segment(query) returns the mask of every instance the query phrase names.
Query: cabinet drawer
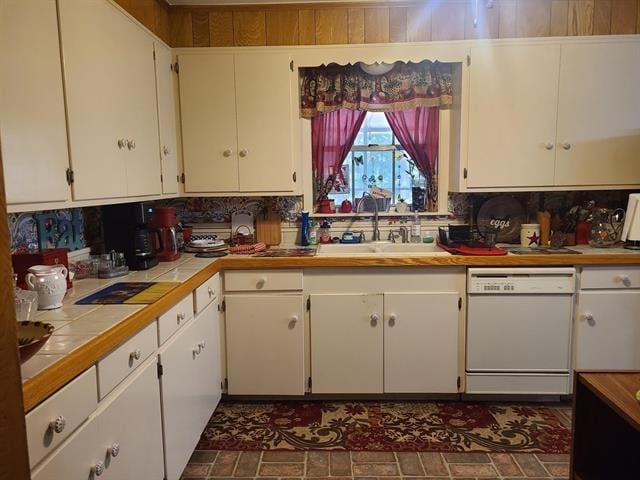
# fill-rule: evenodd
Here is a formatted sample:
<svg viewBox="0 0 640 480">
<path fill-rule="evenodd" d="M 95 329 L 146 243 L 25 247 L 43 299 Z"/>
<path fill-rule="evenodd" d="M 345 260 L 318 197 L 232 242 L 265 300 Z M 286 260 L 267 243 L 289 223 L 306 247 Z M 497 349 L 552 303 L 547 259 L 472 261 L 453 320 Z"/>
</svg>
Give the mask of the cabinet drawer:
<svg viewBox="0 0 640 480">
<path fill-rule="evenodd" d="M 86 371 L 40 405 L 26 415 L 26 423 L 29 458 L 31 468 L 39 462 L 75 430 L 97 407 L 97 383 L 95 366 Z"/>
<path fill-rule="evenodd" d="M 581 278 L 581 289 L 617 289 L 640 288 L 640 268 L 636 267 L 623 267 L 614 266 L 610 267 L 593 267 L 583 268 Z"/>
<path fill-rule="evenodd" d="M 155 321 L 138 333 L 115 350 L 102 360 L 97 363 L 99 400 L 101 400 L 117 385 L 123 380 L 150 356 L 157 349 L 157 327 Z"/>
<path fill-rule="evenodd" d="M 183 325 L 193 317 L 194 308 L 193 307 L 193 299 L 191 293 L 185 297 L 173 307 L 167 311 L 158 318 L 158 334 L 159 344 L 161 345 Z"/>
<path fill-rule="evenodd" d="M 289 290 L 302 290 L 303 286 L 303 278 L 301 270 L 249 270 L 245 271 L 233 271 L 225 273 L 225 291 L 266 291 Z"/>
<path fill-rule="evenodd" d="M 217 273 L 201 285 L 195 289 L 194 299 L 195 305 L 195 310 L 196 314 L 201 312 L 205 307 L 219 296 L 220 292 L 220 274 Z"/>
</svg>

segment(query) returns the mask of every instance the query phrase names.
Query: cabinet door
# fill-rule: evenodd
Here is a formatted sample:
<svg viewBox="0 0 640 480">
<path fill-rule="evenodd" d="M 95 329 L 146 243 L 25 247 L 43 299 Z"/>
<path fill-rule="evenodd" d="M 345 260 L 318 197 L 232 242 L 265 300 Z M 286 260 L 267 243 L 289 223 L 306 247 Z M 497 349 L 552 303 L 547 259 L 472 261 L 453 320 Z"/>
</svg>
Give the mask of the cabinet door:
<svg viewBox="0 0 640 480">
<path fill-rule="evenodd" d="M 180 76 L 180 100 L 185 181 L 185 193 L 208 192 L 237 192 L 239 187 L 238 180 L 238 160 L 236 148 L 236 117 L 234 69 L 234 56 L 230 54 L 179 55 Z"/>
<path fill-rule="evenodd" d="M 637 156 L 640 151 L 640 96 L 637 89 L 640 84 L 640 41 L 599 44 L 562 45 L 562 60 L 560 72 L 556 174 L 556 185 L 620 185 L 640 184 L 640 163 Z"/>
<path fill-rule="evenodd" d="M 554 182 L 556 123 L 560 53 L 560 46 L 554 45 L 483 46 L 471 48 L 468 139 L 468 187 L 518 187 L 551 186 Z"/>
<path fill-rule="evenodd" d="M 32 470 L 31 475 L 32 480 L 81 480 L 94 479 L 96 475 L 92 474 L 92 468 L 100 462 L 105 462 L 103 451 L 99 448 L 97 419 L 92 418 L 69 437 L 53 454 L 48 457 L 38 466 Z"/>
<path fill-rule="evenodd" d="M 71 162 L 75 176 L 73 187 L 74 199 L 95 199 L 160 193 L 160 165 L 157 132 L 157 120 L 152 39 L 110 3 L 103 0 L 59 0 L 59 8 L 68 118 Z"/>
<path fill-rule="evenodd" d="M 162 453 L 162 439 L 159 386 L 157 376 L 156 362 L 150 360 L 140 373 L 133 374 L 131 379 L 126 382 L 122 389 L 116 391 L 116 396 L 97 412 L 98 419 L 100 445 L 98 450 L 104 454 L 105 468 L 105 478 L 124 480 L 137 480 L 141 479 L 162 480 L 164 475 Z M 117 456 L 112 454 L 117 447 Z"/>
<path fill-rule="evenodd" d="M 70 199 L 70 189 L 66 182 L 66 170 L 69 165 L 57 21 L 56 4 L 54 0 L 3 0 L 0 4 L 0 104 L 0 132 L 7 204 L 64 201 Z"/>
<path fill-rule="evenodd" d="M 216 303 L 214 303 L 209 306 L 161 349 L 159 357 L 163 370 L 160 382 L 161 388 L 165 460 L 165 471 L 167 480 L 178 480 L 182 472 L 220 398 L 219 353 L 218 331 L 219 315 Z"/>
<path fill-rule="evenodd" d="M 640 291 L 591 291 L 579 293 L 578 313 L 575 325 L 575 360 L 574 369 L 640 369 L 640 349 L 638 345 L 640 338 L 640 319 L 637 314 L 640 310 Z"/>
<path fill-rule="evenodd" d="M 383 296 L 379 294 L 311 294 L 311 369 L 313 393 L 383 393 Z"/>
<path fill-rule="evenodd" d="M 172 67 L 172 54 L 171 49 L 160 43 L 155 41 L 156 75 L 156 86 L 158 114 L 162 176 L 162 193 L 178 193 L 177 177 L 178 173 L 177 144 L 176 109 L 174 83 L 176 76 Z"/>
<path fill-rule="evenodd" d="M 291 77 L 290 63 L 291 59 L 288 53 L 275 53 L 267 54 L 262 52 L 258 54 L 237 54 L 235 61 L 236 99 L 238 130 L 239 180 L 240 191 L 293 192 L 293 131 Z"/>
<path fill-rule="evenodd" d="M 303 395 L 305 390 L 304 373 L 304 311 L 302 295 L 259 295 L 239 295 L 226 297 L 226 327 L 228 390 L 230 394 L 248 394 Z"/>
<path fill-rule="evenodd" d="M 458 303 L 459 293 L 398 293 L 384 294 L 384 391 L 390 393 L 457 393 L 458 365 Z"/>
</svg>

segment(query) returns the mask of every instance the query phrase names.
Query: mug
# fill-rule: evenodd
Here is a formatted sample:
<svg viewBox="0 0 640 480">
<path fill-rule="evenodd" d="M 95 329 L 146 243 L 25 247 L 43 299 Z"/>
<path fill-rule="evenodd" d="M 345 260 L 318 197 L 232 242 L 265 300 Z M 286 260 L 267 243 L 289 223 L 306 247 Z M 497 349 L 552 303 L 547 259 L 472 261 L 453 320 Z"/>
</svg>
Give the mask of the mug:
<svg viewBox="0 0 640 480">
<path fill-rule="evenodd" d="M 535 247 L 539 246 L 540 240 L 540 224 L 522 224 L 520 232 L 520 243 L 522 247 Z"/>
</svg>

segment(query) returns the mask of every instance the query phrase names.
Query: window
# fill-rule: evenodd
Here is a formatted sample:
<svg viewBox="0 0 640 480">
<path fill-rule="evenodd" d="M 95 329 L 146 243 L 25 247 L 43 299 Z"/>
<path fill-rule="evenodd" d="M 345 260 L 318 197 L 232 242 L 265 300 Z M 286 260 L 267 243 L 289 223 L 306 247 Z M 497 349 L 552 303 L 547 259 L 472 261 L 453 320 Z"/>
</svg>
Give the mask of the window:
<svg viewBox="0 0 640 480">
<path fill-rule="evenodd" d="M 422 186 L 426 185 L 425 180 L 401 146 L 392 131 L 383 112 L 368 112 L 349 154 L 342 165 L 342 175 L 338 175 L 338 181 L 329 195 L 338 206 L 343 200 L 350 200 L 355 207 L 358 198 L 375 186 L 389 190 L 393 193 L 392 203 L 398 202 L 399 197 L 409 204 L 412 200 L 412 183 L 416 182 Z"/>
</svg>

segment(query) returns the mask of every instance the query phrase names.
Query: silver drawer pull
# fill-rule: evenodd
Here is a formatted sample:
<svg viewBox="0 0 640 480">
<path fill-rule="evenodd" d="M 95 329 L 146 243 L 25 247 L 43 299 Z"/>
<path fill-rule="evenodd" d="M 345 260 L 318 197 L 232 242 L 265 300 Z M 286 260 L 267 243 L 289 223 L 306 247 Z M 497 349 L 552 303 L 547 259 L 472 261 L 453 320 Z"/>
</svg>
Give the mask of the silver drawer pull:
<svg viewBox="0 0 640 480">
<path fill-rule="evenodd" d="M 379 315 L 377 313 L 373 313 L 370 317 L 370 323 L 373 327 L 377 326 L 377 323 L 379 319 Z"/>
<path fill-rule="evenodd" d="M 256 284 L 256 288 L 261 289 L 265 286 L 267 280 L 266 278 L 262 278 L 258 280 Z"/>
<path fill-rule="evenodd" d="M 618 278 L 626 288 L 631 286 L 631 282 L 630 278 L 626 275 L 619 275 Z"/>
<path fill-rule="evenodd" d="M 391 327 L 395 326 L 396 320 L 397 318 L 395 314 L 391 314 L 389 318 L 389 322 L 388 323 L 390 327 Z"/>
<path fill-rule="evenodd" d="M 99 461 L 92 467 L 91 471 L 96 475 L 94 476 L 101 476 L 104 472 L 105 466 L 103 461 Z"/>
<path fill-rule="evenodd" d="M 288 325 L 289 329 L 294 329 L 299 319 L 297 315 L 294 315 L 290 320 Z"/>
<path fill-rule="evenodd" d="M 120 446 L 118 442 L 114 442 L 108 450 L 108 454 L 112 457 L 114 458 L 117 457 L 120 451 Z"/>
<path fill-rule="evenodd" d="M 198 344 L 198 347 L 201 349 L 199 350 L 204 350 L 206 346 L 206 342 L 204 340 L 202 341 Z"/>
<path fill-rule="evenodd" d="M 140 349 L 137 349 L 132 352 L 131 351 L 130 357 L 136 360 L 139 360 L 141 357 L 142 353 Z"/>
<path fill-rule="evenodd" d="M 178 323 L 179 323 L 185 319 L 186 317 L 185 313 L 181 313 L 183 312 L 177 314 L 177 319 Z"/>
<path fill-rule="evenodd" d="M 210 287 L 208 289 L 208 293 L 210 298 L 214 296 L 215 295 L 215 291 Z"/>
<path fill-rule="evenodd" d="M 60 415 L 48 425 L 55 433 L 62 433 L 65 428 L 66 424 L 66 420 L 64 416 Z"/>
</svg>

